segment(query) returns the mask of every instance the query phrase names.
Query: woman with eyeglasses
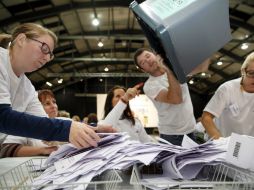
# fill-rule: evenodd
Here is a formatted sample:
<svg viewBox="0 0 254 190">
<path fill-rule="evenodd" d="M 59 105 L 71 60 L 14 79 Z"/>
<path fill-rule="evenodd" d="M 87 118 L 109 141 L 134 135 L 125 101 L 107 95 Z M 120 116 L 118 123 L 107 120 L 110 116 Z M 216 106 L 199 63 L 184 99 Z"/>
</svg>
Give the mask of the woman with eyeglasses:
<svg viewBox="0 0 254 190">
<path fill-rule="evenodd" d="M 53 51 L 57 42 L 57 37 L 53 32 L 40 25 L 32 23 L 24 23 L 16 27 L 12 35 L 12 39 L 8 49 L 0 48 L 0 132 L 13 135 L 28 137 L 50 141 L 54 140 L 59 141 L 68 141 L 75 145 L 77 148 L 92 146 L 97 146 L 97 143 L 100 139 L 94 130 L 100 130 L 108 132 L 115 131 L 110 127 L 104 126 L 100 128 L 92 128 L 88 125 L 73 121 L 48 118 L 37 96 L 37 94 L 31 82 L 25 75 L 25 73 L 33 72 L 41 67 L 54 58 Z"/>
<path fill-rule="evenodd" d="M 254 52 L 249 54 L 242 65 L 241 70 L 242 77 L 236 79 L 228 81 L 221 85 L 217 90 L 214 95 L 208 103 L 203 112 L 202 119 L 201 121 L 206 131 L 211 138 L 217 139 L 220 137 L 226 137 L 230 136 L 232 132 L 245 135 L 254 136 L 254 124 L 253 120 L 254 114 Z"/>
</svg>

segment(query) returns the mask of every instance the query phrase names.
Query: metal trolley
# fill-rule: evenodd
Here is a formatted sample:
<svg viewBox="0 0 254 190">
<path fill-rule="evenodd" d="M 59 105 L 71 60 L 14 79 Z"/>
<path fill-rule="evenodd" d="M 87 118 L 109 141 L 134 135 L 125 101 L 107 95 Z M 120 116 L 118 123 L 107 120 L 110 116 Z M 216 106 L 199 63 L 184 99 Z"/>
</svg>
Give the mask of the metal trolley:
<svg viewBox="0 0 254 190">
<path fill-rule="evenodd" d="M 12 190 L 21 189 L 23 190 L 30 189 L 81 189 L 94 190 L 94 189 L 98 190 L 102 189 L 111 190 L 118 189 L 118 184 L 122 182 L 122 180 L 117 171 L 113 170 L 109 170 L 105 172 L 98 176 L 94 177 L 92 181 L 88 183 L 66 183 L 61 185 L 57 185 L 49 184 L 50 185 L 37 186 L 33 185 L 34 179 L 42 174 L 43 170 L 43 164 L 46 159 L 44 158 L 34 158 L 23 163 L 5 173 L 0 176 L 0 190 Z"/>
<path fill-rule="evenodd" d="M 197 179 L 191 180 L 172 180 L 162 176 L 162 168 L 155 164 L 155 165 L 146 166 L 140 165 L 134 165 L 132 172 L 130 182 L 135 190 L 143 190 L 143 189 L 147 190 L 154 189 L 158 190 L 171 189 L 205 189 L 228 190 L 254 190 L 254 173 L 248 170 L 244 170 L 242 169 L 226 163 L 219 163 L 212 166 L 207 165 L 198 173 Z"/>
</svg>

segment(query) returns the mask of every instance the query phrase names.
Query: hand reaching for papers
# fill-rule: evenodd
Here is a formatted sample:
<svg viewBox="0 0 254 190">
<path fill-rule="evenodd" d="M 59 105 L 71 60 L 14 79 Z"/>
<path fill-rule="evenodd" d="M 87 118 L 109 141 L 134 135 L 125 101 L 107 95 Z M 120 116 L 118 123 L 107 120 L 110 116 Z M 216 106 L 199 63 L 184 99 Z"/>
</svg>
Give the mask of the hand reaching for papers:
<svg viewBox="0 0 254 190">
<path fill-rule="evenodd" d="M 113 133 L 117 132 L 117 130 L 111 126 L 109 125 L 97 125 L 97 127 L 92 127 L 95 128 L 96 132 L 101 133 Z"/>
<path fill-rule="evenodd" d="M 57 150 L 58 148 L 58 146 L 50 146 L 48 147 L 41 147 L 40 149 L 41 155 L 50 155 L 52 152 Z"/>
<path fill-rule="evenodd" d="M 100 138 L 96 132 L 86 124 L 74 121 L 72 121 L 71 128 L 70 127 L 69 142 L 70 142 L 78 148 L 88 147 L 92 146 L 97 147 L 97 143 L 100 139 Z"/>
<path fill-rule="evenodd" d="M 140 89 L 143 85 L 143 83 L 140 83 L 136 85 L 132 88 L 128 88 L 124 95 L 121 99 L 122 99 L 122 101 L 127 103 L 128 101 L 134 98 L 135 98 L 135 96 L 140 94 L 140 92 L 139 87 Z"/>
</svg>

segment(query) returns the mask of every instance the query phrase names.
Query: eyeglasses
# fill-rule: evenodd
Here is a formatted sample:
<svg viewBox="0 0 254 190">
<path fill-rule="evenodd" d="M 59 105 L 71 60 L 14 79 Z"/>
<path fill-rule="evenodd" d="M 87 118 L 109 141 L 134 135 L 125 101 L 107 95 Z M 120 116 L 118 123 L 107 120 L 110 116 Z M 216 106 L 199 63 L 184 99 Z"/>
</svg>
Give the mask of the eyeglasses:
<svg viewBox="0 0 254 190">
<path fill-rule="evenodd" d="M 54 57 L 54 56 L 53 52 L 51 52 L 49 47 L 48 44 L 47 44 L 44 42 L 42 42 L 36 39 L 30 38 L 28 39 L 30 39 L 37 42 L 41 44 L 41 50 L 43 54 L 49 54 L 50 56 L 51 61 Z"/>
<path fill-rule="evenodd" d="M 248 71 L 246 70 L 245 72 L 247 77 L 252 78 L 254 78 L 254 70 L 250 70 Z"/>
</svg>

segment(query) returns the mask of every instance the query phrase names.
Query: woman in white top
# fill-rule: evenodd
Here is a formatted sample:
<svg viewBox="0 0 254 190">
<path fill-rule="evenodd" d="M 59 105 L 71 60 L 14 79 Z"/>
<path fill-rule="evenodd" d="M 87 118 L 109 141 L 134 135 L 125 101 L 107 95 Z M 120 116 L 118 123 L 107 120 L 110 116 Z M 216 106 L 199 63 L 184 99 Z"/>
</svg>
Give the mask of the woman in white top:
<svg viewBox="0 0 254 190">
<path fill-rule="evenodd" d="M 54 57 L 53 51 L 57 43 L 57 37 L 53 32 L 40 25 L 32 23 L 24 23 L 17 26 L 12 33 L 11 42 L 8 49 L 0 48 L 0 132 L 7 134 L 40 139 L 51 141 L 51 140 L 68 141 L 75 145 L 77 148 L 93 146 L 96 146 L 100 138 L 90 126 L 79 122 L 48 118 L 39 101 L 35 89 L 30 80 L 26 77 L 25 73 L 32 72 L 40 68 L 53 59 Z M 108 126 L 104 126 L 103 128 L 99 127 L 95 130 L 110 132 L 114 131 Z"/>
<path fill-rule="evenodd" d="M 132 88 L 130 88 L 126 91 L 125 87 L 117 86 L 113 87 L 108 93 L 107 96 L 104 109 L 104 113 L 106 117 L 105 119 L 99 122 L 100 124 L 111 125 L 115 128 L 116 128 L 118 132 L 127 132 L 129 135 L 131 140 L 137 140 L 143 143 L 152 141 L 151 137 L 147 134 L 142 124 L 138 118 L 135 118 L 130 108 L 129 104 L 129 100 L 133 99 L 135 96 L 139 94 L 140 90 L 138 90 L 142 85 L 143 84 L 139 84 Z"/>
<path fill-rule="evenodd" d="M 0 153 L 1 157 L 12 157 L 29 156 L 48 155 L 52 152 L 56 150 L 57 150 L 56 142 L 44 142 L 40 140 L 31 138 L 22 137 L 10 135 L 9 134 L 3 143 L 3 144 L 1 148 L 1 152 Z M 43 107 L 49 118 L 56 118 L 58 115 L 58 106 L 57 106 L 55 97 L 52 91 L 47 89 L 45 90 L 40 90 L 38 93 L 38 97 Z"/>
<path fill-rule="evenodd" d="M 242 77 L 237 79 L 231 80 L 226 82 L 219 87 L 205 108 L 202 117 L 202 123 L 210 137 L 216 139 L 220 137 L 225 137 L 230 136 L 232 132 L 240 134 L 254 136 L 254 124 L 253 120 L 254 112 L 254 52 L 247 56 L 247 57 L 242 65 L 241 70 Z"/>
</svg>

